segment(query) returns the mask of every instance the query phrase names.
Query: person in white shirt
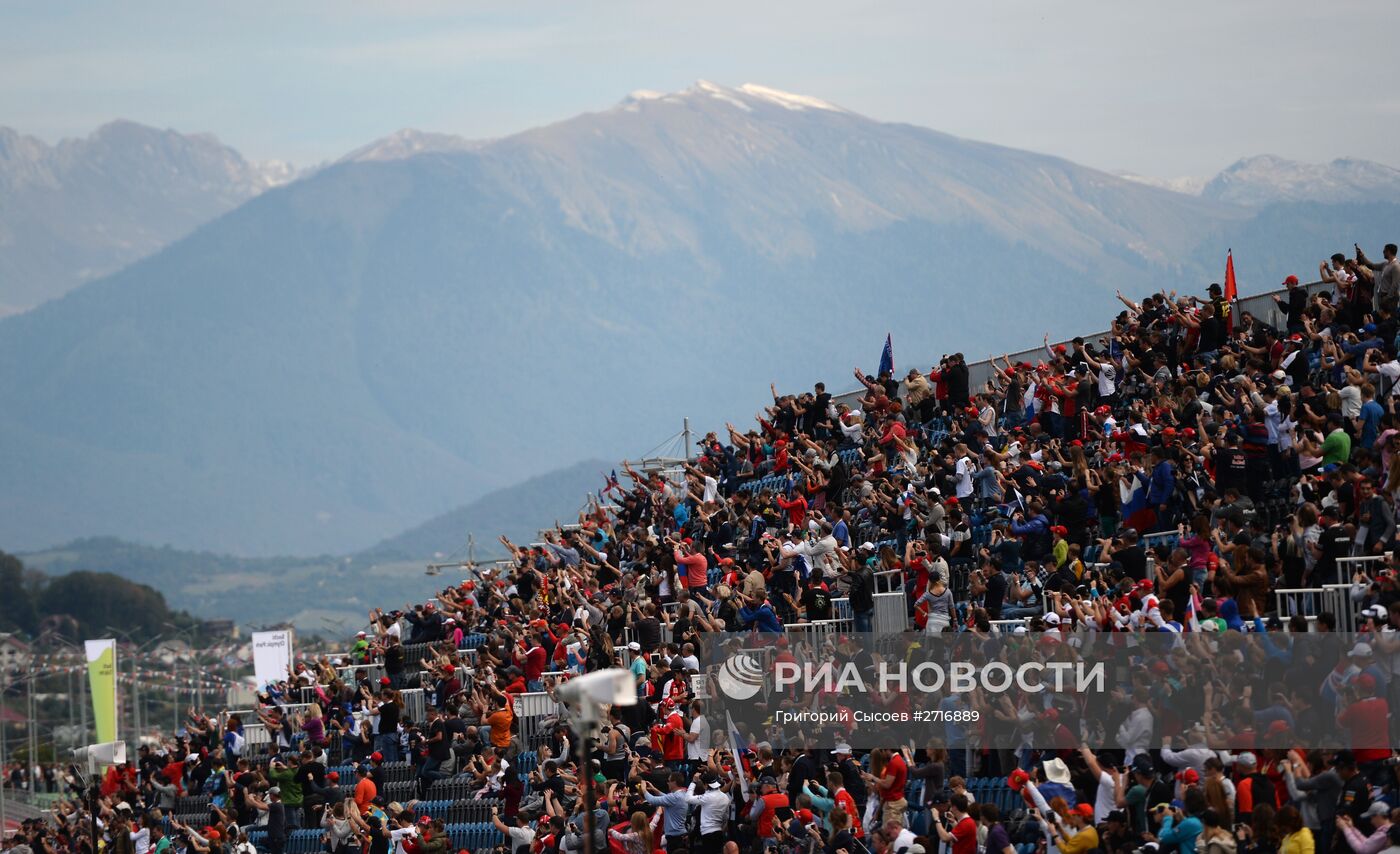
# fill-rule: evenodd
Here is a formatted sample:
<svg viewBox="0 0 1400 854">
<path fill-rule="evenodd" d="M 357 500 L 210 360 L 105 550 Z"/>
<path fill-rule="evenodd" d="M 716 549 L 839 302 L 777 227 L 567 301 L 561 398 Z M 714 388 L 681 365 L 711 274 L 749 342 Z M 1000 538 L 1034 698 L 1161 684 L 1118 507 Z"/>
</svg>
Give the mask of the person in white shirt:
<svg viewBox="0 0 1400 854">
<path fill-rule="evenodd" d="M 1094 809 L 1096 823 L 1107 820 L 1109 814 L 1117 808 L 1117 800 L 1123 793 L 1122 781 L 1120 777 L 1101 766 L 1092 750 L 1085 746 L 1080 746 L 1080 752 L 1096 782 Z"/>
<path fill-rule="evenodd" d="M 152 846 L 150 836 L 150 832 L 143 822 L 133 820 L 133 825 L 135 829 L 129 832 L 129 835 L 134 847 L 135 854 L 149 854 Z"/>
<path fill-rule="evenodd" d="M 389 832 L 394 854 L 406 854 L 405 839 L 418 839 L 418 830 L 412 823 L 402 823 L 408 821 L 402 813 L 398 819 L 401 824 Z"/>
<path fill-rule="evenodd" d="M 1126 751 L 1125 762 L 1130 763 L 1138 754 L 1143 753 L 1149 748 L 1154 726 L 1154 717 L 1148 705 L 1149 697 L 1146 686 L 1136 686 L 1133 693 L 1134 708 L 1117 730 L 1116 737 L 1117 745 Z"/>
<path fill-rule="evenodd" d="M 687 732 L 684 737 L 686 741 L 686 757 L 688 761 L 702 761 L 707 758 L 711 740 L 711 727 L 703 712 L 703 705 L 701 701 L 695 701 L 691 707 L 691 718 Z"/>
<path fill-rule="evenodd" d="M 731 797 L 723 790 L 723 785 L 718 778 L 697 773 L 691 783 L 687 791 L 688 804 L 699 807 L 700 852 L 719 852 L 725 841 L 731 809 Z"/>
<path fill-rule="evenodd" d="M 976 470 L 976 466 L 969 453 L 966 445 L 960 443 L 954 447 L 954 453 L 956 457 L 955 469 L 957 480 L 955 493 L 957 498 L 961 501 L 971 496 L 974 489 L 972 476 Z"/>
</svg>

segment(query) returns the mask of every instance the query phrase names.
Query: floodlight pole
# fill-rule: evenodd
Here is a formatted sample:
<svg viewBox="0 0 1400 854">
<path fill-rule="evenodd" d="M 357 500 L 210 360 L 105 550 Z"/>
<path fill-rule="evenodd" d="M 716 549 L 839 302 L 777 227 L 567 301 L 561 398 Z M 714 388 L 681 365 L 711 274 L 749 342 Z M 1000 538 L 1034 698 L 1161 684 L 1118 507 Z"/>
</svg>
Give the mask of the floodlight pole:
<svg viewBox="0 0 1400 854">
<path fill-rule="evenodd" d="M 588 743 L 594 736 L 599 725 L 600 717 L 597 704 L 586 698 L 581 698 L 576 713 L 576 718 L 579 728 L 577 749 L 578 753 L 578 766 L 583 776 L 583 796 L 585 808 L 583 825 L 584 835 L 583 854 L 593 854 L 596 803 L 594 778 L 588 754 Z"/>
</svg>

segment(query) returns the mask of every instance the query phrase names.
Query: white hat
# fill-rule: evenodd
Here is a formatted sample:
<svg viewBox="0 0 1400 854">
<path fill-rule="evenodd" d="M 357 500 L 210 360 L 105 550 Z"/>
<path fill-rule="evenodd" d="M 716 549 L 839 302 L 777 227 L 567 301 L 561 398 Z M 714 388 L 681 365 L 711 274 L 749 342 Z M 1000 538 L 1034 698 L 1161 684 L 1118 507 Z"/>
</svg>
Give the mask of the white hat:
<svg viewBox="0 0 1400 854">
<path fill-rule="evenodd" d="M 874 551 L 875 547 L 874 543 L 868 541 L 863 543 L 859 546 L 860 550 L 867 551 Z"/>
<path fill-rule="evenodd" d="M 1380 605 L 1373 605 L 1362 610 L 1360 615 L 1378 620 L 1386 620 L 1388 617 L 1388 612 L 1386 608 Z"/>
<path fill-rule="evenodd" d="M 116 809 L 119 812 L 124 811 L 131 812 L 132 808 L 128 802 L 122 801 L 117 804 Z"/>
<path fill-rule="evenodd" d="M 1064 760 L 1056 758 L 1044 762 L 1042 767 L 1047 781 L 1054 783 L 1065 785 L 1069 785 L 1071 780 L 1070 771 Z"/>
<path fill-rule="evenodd" d="M 635 652 L 641 650 L 640 642 L 632 641 L 627 644 L 627 648 L 631 651 Z"/>
<path fill-rule="evenodd" d="M 1390 806 L 1383 801 L 1374 801 L 1361 816 L 1364 818 L 1371 818 L 1375 817 L 1388 816 L 1390 812 Z"/>
<path fill-rule="evenodd" d="M 367 633 L 364 631 L 358 631 L 356 637 L 366 637 Z"/>
<path fill-rule="evenodd" d="M 1019 625 L 1013 628 L 1012 633 L 1016 635 L 1022 635 L 1027 634 L 1027 627 L 1024 625 Z"/>
<path fill-rule="evenodd" d="M 719 780 L 712 780 L 708 785 L 708 789 L 719 789 L 722 785 Z"/>
<path fill-rule="evenodd" d="M 850 745 L 844 742 L 839 742 L 832 748 L 832 753 L 837 754 L 852 754 L 852 749 Z"/>
<path fill-rule="evenodd" d="M 1044 614 L 1043 619 L 1044 622 L 1049 625 L 1054 625 L 1058 626 L 1061 622 L 1059 614 L 1054 612 Z"/>
<path fill-rule="evenodd" d="M 1372 647 L 1367 643 L 1363 641 L 1355 644 L 1348 654 L 1348 657 L 1354 658 L 1361 657 L 1371 657 L 1373 653 Z"/>
<path fill-rule="evenodd" d="M 1257 757 L 1251 752 L 1243 752 L 1235 756 L 1235 766 L 1253 767 L 1257 766 Z"/>
</svg>

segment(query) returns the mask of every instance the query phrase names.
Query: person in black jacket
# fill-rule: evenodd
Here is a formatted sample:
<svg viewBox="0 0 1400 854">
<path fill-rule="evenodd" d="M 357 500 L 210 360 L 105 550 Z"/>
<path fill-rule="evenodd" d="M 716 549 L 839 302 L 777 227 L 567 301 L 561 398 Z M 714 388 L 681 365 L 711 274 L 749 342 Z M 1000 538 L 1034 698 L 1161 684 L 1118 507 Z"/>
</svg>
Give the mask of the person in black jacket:
<svg viewBox="0 0 1400 854">
<path fill-rule="evenodd" d="M 949 407 L 959 410 L 964 409 L 970 404 L 969 387 L 969 371 L 962 353 L 955 353 L 950 359 L 944 376 L 948 391 L 947 402 Z"/>
<path fill-rule="evenodd" d="M 874 604 L 873 599 L 875 584 L 874 574 L 869 565 L 862 561 L 849 574 L 848 600 L 854 616 L 854 631 L 867 633 L 873 630 L 873 616 Z"/>
<path fill-rule="evenodd" d="M 1276 294 L 1271 298 L 1284 314 L 1286 328 L 1289 333 L 1301 333 L 1304 329 L 1302 320 L 1307 303 L 1307 290 L 1299 285 L 1299 278 L 1294 275 L 1290 275 L 1282 282 L 1287 290 L 1286 299 Z"/>
</svg>

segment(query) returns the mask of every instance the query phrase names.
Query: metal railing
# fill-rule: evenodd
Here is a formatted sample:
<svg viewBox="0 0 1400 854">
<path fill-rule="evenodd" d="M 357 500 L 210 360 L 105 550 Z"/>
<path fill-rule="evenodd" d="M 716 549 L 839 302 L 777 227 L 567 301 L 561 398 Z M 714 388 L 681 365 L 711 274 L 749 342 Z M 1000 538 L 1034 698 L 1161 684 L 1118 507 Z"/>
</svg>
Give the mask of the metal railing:
<svg viewBox="0 0 1400 854">
<path fill-rule="evenodd" d="M 524 751 L 534 750 L 548 738 L 547 724 L 563 716 L 563 706 L 547 692 L 531 692 L 515 695 L 512 708 L 516 718 L 519 738 Z"/>
</svg>

